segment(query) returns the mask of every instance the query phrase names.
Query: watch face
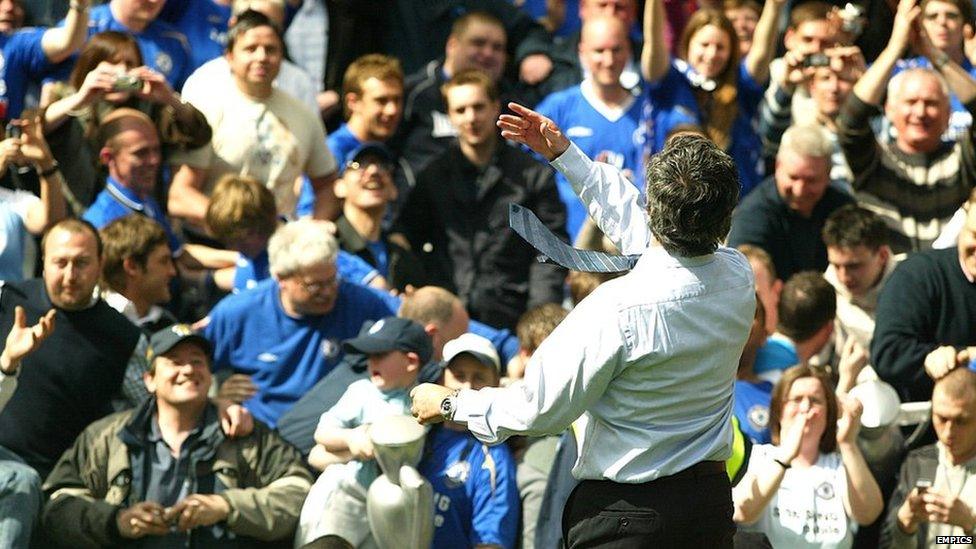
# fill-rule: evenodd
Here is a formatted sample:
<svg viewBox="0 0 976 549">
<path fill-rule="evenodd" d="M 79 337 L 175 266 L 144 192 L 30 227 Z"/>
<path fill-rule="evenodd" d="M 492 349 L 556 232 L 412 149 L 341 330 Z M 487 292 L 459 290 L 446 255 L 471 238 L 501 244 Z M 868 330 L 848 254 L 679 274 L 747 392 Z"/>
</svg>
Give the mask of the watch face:
<svg viewBox="0 0 976 549">
<path fill-rule="evenodd" d="M 441 413 L 446 416 L 450 414 L 452 410 L 452 403 L 449 397 L 442 400 L 440 407 Z"/>
</svg>

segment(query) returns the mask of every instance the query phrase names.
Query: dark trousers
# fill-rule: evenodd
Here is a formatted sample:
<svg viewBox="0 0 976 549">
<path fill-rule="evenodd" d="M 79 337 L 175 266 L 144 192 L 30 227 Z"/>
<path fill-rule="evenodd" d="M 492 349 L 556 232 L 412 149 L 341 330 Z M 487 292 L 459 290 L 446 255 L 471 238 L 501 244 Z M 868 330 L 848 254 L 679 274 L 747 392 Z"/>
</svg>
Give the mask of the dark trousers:
<svg viewBox="0 0 976 549">
<path fill-rule="evenodd" d="M 576 487 L 569 497 L 563 515 L 563 537 L 569 549 L 598 548 L 628 549 L 667 548 L 732 548 L 735 528 L 732 518 L 733 510 L 730 483 L 722 462 L 702 462 L 680 473 L 641 484 L 625 484 L 608 481 L 584 480 Z"/>
</svg>

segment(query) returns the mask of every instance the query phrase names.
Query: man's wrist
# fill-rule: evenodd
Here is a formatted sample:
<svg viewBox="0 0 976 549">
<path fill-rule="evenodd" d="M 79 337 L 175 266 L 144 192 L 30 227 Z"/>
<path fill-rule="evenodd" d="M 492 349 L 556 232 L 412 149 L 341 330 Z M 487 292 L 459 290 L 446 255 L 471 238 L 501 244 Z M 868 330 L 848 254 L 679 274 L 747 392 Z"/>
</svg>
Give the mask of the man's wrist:
<svg viewBox="0 0 976 549">
<path fill-rule="evenodd" d="M 6 376 L 16 376 L 19 371 L 20 360 L 14 360 L 8 357 L 5 352 L 0 354 L 0 371 Z"/>
</svg>

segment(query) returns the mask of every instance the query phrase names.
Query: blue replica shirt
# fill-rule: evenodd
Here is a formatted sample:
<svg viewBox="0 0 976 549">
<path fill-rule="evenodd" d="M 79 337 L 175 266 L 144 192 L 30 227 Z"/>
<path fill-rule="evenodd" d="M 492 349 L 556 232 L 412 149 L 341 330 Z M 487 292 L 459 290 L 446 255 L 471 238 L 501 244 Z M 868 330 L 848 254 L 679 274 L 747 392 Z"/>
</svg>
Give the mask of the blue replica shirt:
<svg viewBox="0 0 976 549">
<path fill-rule="evenodd" d="M 228 24 L 232 13 L 231 5 L 221 5 L 211 0 L 166 0 L 166 3 L 158 18 L 170 24 L 185 36 L 191 46 L 189 74 L 208 61 L 224 54 L 227 41 Z"/>
<path fill-rule="evenodd" d="M 329 134 L 326 139 L 327 146 L 338 164 L 340 173 L 344 171 L 345 167 L 346 156 L 362 143 L 349 129 L 347 123 L 343 123 L 335 132 Z M 303 175 L 303 183 L 296 207 L 296 212 L 298 216 L 310 215 L 314 212 L 315 194 L 310 181 L 307 177 Z"/>
<path fill-rule="evenodd" d="M 632 174 L 631 181 L 643 181 L 643 150 L 647 128 L 641 123 L 643 102 L 639 97 L 632 97 L 622 110 L 611 111 L 591 93 L 588 80 L 581 84 L 549 95 L 535 108 L 538 112 L 554 120 L 568 137 L 588 156 L 596 161 L 607 163 Z M 567 210 L 567 229 L 571 242 L 575 239 L 588 214 L 585 207 L 563 174 L 557 171 L 556 182 L 560 197 Z M 642 191 L 640 184 L 634 184 Z"/>
<path fill-rule="evenodd" d="M 106 182 L 106 186 L 98 195 L 95 200 L 82 217 L 99 229 L 118 218 L 133 214 L 145 215 L 160 224 L 166 233 L 171 251 L 175 253 L 181 249 L 182 243 L 173 231 L 167 218 L 162 209 L 153 197 L 140 198 L 136 192 L 117 183 L 113 178 L 109 177 Z"/>
<path fill-rule="evenodd" d="M 764 171 L 761 156 L 761 142 L 753 123 L 758 119 L 759 106 L 764 92 L 764 86 L 754 80 L 746 69 L 745 62 L 741 61 L 739 67 L 737 82 L 737 100 L 738 112 L 731 129 L 730 145 L 727 151 L 735 161 L 738 168 L 741 186 L 740 200 L 762 181 Z M 661 80 L 650 85 L 651 110 L 653 119 L 648 122 L 648 130 L 654 132 L 647 137 L 653 148 L 650 152 L 654 154 L 662 149 L 667 136 L 677 123 L 687 122 L 689 113 L 694 120 L 702 120 L 702 114 L 698 106 L 690 79 L 698 79 L 693 69 L 683 60 L 673 59 L 669 71 Z"/>
<path fill-rule="evenodd" d="M 773 386 L 771 382 L 762 380 L 754 383 L 749 381 L 737 380 L 734 387 L 734 395 L 733 414 L 738 420 L 741 431 L 755 444 L 771 444 L 769 426 L 769 410 Z"/>
<path fill-rule="evenodd" d="M 489 447 L 482 444 L 466 431 L 460 432 L 441 427 L 434 429 L 428 437 L 425 455 L 417 469 L 431 483 L 434 494 L 435 515 L 434 519 L 435 531 L 431 548 L 440 549 L 470 548 L 480 544 L 495 544 L 507 549 L 515 547 L 520 515 L 520 502 L 514 461 L 507 446 L 503 444 Z"/>
<path fill-rule="evenodd" d="M 966 136 L 973 121 L 972 116 L 959 99 L 954 93 L 950 93 L 951 116 L 949 122 L 949 126 L 943 136 L 943 140 L 947 142 L 954 142 Z M 898 60 L 892 72 L 892 77 L 902 71 L 913 68 L 920 68 L 935 69 L 924 55 L 918 57 Z M 962 67 L 971 77 L 976 78 L 976 69 L 968 59 L 964 57 Z M 889 130 L 893 136 L 893 129 L 885 128 L 887 134 Z M 890 123 L 885 119 L 884 124 L 889 127 Z"/>
<path fill-rule="evenodd" d="M 215 371 L 227 369 L 250 376 L 258 388 L 257 395 L 244 403 L 254 417 L 272 426 L 307 391 L 338 364 L 342 357 L 341 342 L 356 336 L 365 321 L 374 321 L 397 313 L 368 289 L 346 281 L 340 283 L 335 306 L 328 314 L 291 318 L 282 308 L 277 281 L 272 278 L 258 283 L 253 289 L 226 297 L 212 311 L 204 334 L 214 345 L 213 363 Z"/>
<path fill-rule="evenodd" d="M 381 275 L 385 277 L 389 277 L 389 257 L 387 245 L 384 241 L 380 240 L 376 241 L 367 241 L 367 247 L 371 253 L 376 263 L 376 271 Z"/>
<path fill-rule="evenodd" d="M 7 120 L 19 117 L 24 107 L 25 98 L 31 86 L 39 84 L 47 74 L 55 69 L 43 52 L 42 41 L 45 29 L 41 28 L 23 28 L 10 35 L 0 34 L 0 49 L 2 56 L 0 63 L 0 100 L 5 107 L 0 117 Z"/>
<path fill-rule="evenodd" d="M 90 37 L 97 33 L 110 30 L 124 32 L 132 35 L 138 43 L 145 65 L 163 74 L 174 89 L 181 90 L 184 82 L 191 72 L 191 50 L 187 37 L 170 24 L 158 19 L 153 22 L 141 33 L 135 33 L 116 20 L 111 13 L 109 3 L 90 8 L 88 33 Z"/>
<path fill-rule="evenodd" d="M 783 370 L 800 363 L 794 344 L 787 338 L 776 333 L 768 337 L 764 345 L 758 349 L 753 371 L 761 378 L 775 383 L 779 378 Z"/>
</svg>

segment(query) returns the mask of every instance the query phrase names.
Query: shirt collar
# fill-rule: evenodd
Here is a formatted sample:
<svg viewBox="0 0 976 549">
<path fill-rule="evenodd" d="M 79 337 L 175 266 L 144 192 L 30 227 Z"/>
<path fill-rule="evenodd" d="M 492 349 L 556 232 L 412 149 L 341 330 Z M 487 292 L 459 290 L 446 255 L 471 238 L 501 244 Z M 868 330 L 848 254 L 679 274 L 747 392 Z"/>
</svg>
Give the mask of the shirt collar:
<svg viewBox="0 0 976 549">
<path fill-rule="evenodd" d="M 145 209 L 145 203 L 135 191 L 122 185 L 109 175 L 106 184 L 106 191 L 118 202 L 127 208 L 134 211 L 142 213 Z"/>
<path fill-rule="evenodd" d="M 112 290 L 106 290 L 102 293 L 102 297 L 108 305 L 126 317 L 129 321 L 138 326 L 141 326 L 158 321 L 163 316 L 163 309 L 156 305 L 152 305 L 145 316 L 139 317 L 133 302 L 123 295 Z"/>
</svg>

